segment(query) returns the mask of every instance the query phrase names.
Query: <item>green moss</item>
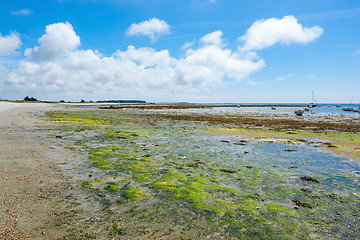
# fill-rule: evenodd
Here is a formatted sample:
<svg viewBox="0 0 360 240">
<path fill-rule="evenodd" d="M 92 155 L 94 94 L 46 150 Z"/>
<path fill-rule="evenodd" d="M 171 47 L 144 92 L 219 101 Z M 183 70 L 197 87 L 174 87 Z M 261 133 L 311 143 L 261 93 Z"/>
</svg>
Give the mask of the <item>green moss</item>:
<svg viewBox="0 0 360 240">
<path fill-rule="evenodd" d="M 130 167 L 129 171 L 132 173 L 146 173 L 151 171 L 152 170 L 148 167 L 151 167 L 151 164 L 146 162 L 139 161 L 129 162 Z"/>
<path fill-rule="evenodd" d="M 266 203 L 265 205 L 267 206 L 269 211 L 273 212 L 277 212 L 282 214 L 295 216 L 299 216 L 299 214 L 293 210 L 287 209 L 289 208 L 282 207 L 282 206 L 271 203 Z"/>
<path fill-rule="evenodd" d="M 141 200 L 145 198 L 146 196 L 146 194 L 141 191 L 142 190 L 138 188 L 133 186 L 127 185 L 125 185 L 122 191 L 122 196 L 128 201 L 132 202 Z"/>
<path fill-rule="evenodd" d="M 111 123 L 108 120 L 104 119 L 100 119 L 89 116 L 83 115 L 77 113 L 69 112 L 49 112 L 47 113 L 51 120 L 52 121 L 56 122 L 57 124 L 74 125 L 94 125 L 107 124 Z"/>
<path fill-rule="evenodd" d="M 107 182 L 107 184 L 106 189 L 110 190 L 112 192 L 119 192 L 121 188 L 122 187 L 118 184 L 120 183 L 114 182 Z"/>
<path fill-rule="evenodd" d="M 314 220 L 310 220 L 309 223 L 316 225 L 324 226 L 328 225 L 326 223 L 319 221 Z"/>
<path fill-rule="evenodd" d="M 263 165 L 260 153 L 252 159 L 241 154 L 242 150 L 231 144 L 219 143 L 218 138 L 214 138 L 201 131 L 202 126 L 186 126 L 182 123 L 151 123 L 139 113 L 126 115 L 123 111 L 101 111 L 74 112 L 57 116 L 59 122 L 71 125 L 56 127 L 61 136 L 67 136 L 63 140 L 74 139 L 75 151 L 82 149 L 88 154 L 91 167 L 98 168 L 95 175 L 100 177 L 92 181 L 82 183 L 84 188 L 105 189 L 119 194 L 108 194 L 102 199 L 109 204 L 115 195 L 122 197 L 118 202 L 127 204 L 124 209 L 137 209 L 130 211 L 121 211 L 121 216 L 130 223 L 137 222 L 141 226 L 142 220 L 148 224 L 174 221 L 186 231 L 198 232 L 198 236 L 211 236 L 220 234 L 230 239 L 279 239 L 308 239 L 311 234 L 324 235 L 318 229 L 330 231 L 344 225 L 347 220 L 353 218 L 350 206 L 356 206 L 359 202 L 359 195 L 354 187 L 341 188 L 343 192 L 348 192 L 347 196 L 341 194 L 337 191 L 330 190 L 326 184 L 331 180 L 331 188 L 344 187 L 345 183 L 340 185 L 339 181 L 356 182 L 358 177 L 348 178 L 348 174 L 341 175 L 337 174 L 326 179 L 320 177 L 330 175 L 327 171 L 319 172 L 320 183 L 310 187 L 312 193 L 301 191 L 304 187 L 299 174 L 301 168 L 289 171 L 284 166 L 274 169 Z M 261 138 L 269 136 L 288 140 L 295 144 L 313 144 L 296 139 L 307 137 L 308 132 L 296 131 L 292 134 L 267 130 L 225 129 L 218 134 L 239 135 L 248 135 Z M 72 126 L 87 121 L 100 121 L 107 126 Z M 300 207 L 295 211 L 293 199 L 310 204 L 313 208 Z M 323 224 L 334 218 L 338 218 L 339 222 L 328 223 L 328 228 Z M 126 226 L 118 233 L 117 225 L 112 232 L 121 235 Z M 329 197 L 329 193 L 336 193 L 337 199 Z M 247 147 L 253 147 L 254 143 L 249 143 Z M 347 180 L 334 179 L 339 176 Z M 300 160 L 293 159 L 300 165 Z M 358 151 L 353 147 L 350 151 Z M 254 168 L 246 168 L 249 164 Z M 336 136 L 328 135 L 329 139 Z M 338 211 L 341 215 L 335 216 Z"/>
<path fill-rule="evenodd" d="M 152 180 L 153 176 L 154 175 L 148 174 L 144 173 L 146 174 L 134 174 L 133 176 L 136 180 L 136 182 L 141 183 L 150 182 Z"/>
<path fill-rule="evenodd" d="M 82 187 L 87 188 L 92 188 L 93 186 L 93 182 L 86 181 L 82 183 Z"/>
</svg>

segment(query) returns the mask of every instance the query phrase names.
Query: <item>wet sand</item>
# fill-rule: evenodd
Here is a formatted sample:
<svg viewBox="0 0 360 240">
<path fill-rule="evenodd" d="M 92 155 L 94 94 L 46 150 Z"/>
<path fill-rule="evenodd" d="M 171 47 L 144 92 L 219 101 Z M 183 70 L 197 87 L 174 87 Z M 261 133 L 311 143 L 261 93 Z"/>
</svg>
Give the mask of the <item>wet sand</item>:
<svg viewBox="0 0 360 240">
<path fill-rule="evenodd" d="M 0 102 L 0 207 L 0 239 L 45 239 L 55 239 L 64 235 L 61 230 L 54 228 L 54 214 L 66 207 L 62 204 L 61 195 L 57 190 L 61 189 L 64 185 L 65 181 L 60 169 L 55 164 L 57 160 L 63 156 L 46 141 L 45 133 L 33 130 L 36 120 L 33 115 L 36 111 L 37 115 L 53 106 L 48 104 L 30 103 L 14 103 Z"/>
</svg>

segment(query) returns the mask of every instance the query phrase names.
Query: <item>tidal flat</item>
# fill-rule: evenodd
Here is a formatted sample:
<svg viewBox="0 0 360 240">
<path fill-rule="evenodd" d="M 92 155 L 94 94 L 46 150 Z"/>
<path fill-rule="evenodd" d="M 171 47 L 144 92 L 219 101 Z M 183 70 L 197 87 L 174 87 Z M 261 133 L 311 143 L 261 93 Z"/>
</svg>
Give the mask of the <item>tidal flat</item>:
<svg viewBox="0 0 360 240">
<path fill-rule="evenodd" d="M 360 237 L 360 177 L 359 154 L 360 141 L 358 126 L 325 122 L 311 123 L 311 128 L 307 128 L 306 122 L 287 120 L 247 118 L 226 120 L 220 116 L 204 116 L 163 113 L 149 110 L 95 109 L 71 109 L 48 112 L 46 119 L 40 127 L 74 152 L 83 156 L 85 162 L 83 170 L 76 178 L 76 187 L 81 188 L 87 201 L 92 201 L 93 216 L 71 220 L 78 223 L 76 227 L 59 224 L 58 228 L 67 227 L 69 234 L 64 239 L 259 239 L 356 239 Z"/>
</svg>

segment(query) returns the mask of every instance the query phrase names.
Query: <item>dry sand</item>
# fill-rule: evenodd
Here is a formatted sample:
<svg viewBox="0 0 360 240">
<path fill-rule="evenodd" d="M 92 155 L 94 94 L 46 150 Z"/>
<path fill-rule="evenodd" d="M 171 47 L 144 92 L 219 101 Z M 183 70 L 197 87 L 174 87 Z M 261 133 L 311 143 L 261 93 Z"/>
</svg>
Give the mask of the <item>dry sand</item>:
<svg viewBox="0 0 360 240">
<path fill-rule="evenodd" d="M 61 229 L 56 229 L 54 223 L 54 214 L 67 206 L 61 202 L 62 195 L 58 190 L 64 188 L 66 181 L 63 176 L 61 169 L 55 164 L 64 152 L 58 150 L 50 145 L 45 136 L 47 134 L 34 130 L 36 118 L 34 114 L 41 114 L 41 111 L 53 107 L 52 105 L 40 103 L 16 103 L 0 102 L 0 217 L 0 239 L 55 239 L 64 235 Z"/>
</svg>

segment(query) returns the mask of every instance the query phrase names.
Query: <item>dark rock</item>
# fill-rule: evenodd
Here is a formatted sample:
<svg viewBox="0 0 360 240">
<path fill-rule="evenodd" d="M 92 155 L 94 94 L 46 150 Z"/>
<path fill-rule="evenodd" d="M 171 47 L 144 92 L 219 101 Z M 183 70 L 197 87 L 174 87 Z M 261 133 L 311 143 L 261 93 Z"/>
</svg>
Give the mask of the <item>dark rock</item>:
<svg viewBox="0 0 360 240">
<path fill-rule="evenodd" d="M 232 174 L 238 172 L 235 170 L 221 169 L 220 170 L 221 172 L 230 173 Z"/>
<path fill-rule="evenodd" d="M 300 207 L 312 209 L 312 206 L 311 205 L 306 203 L 302 203 L 299 201 L 295 199 L 291 201 L 293 202 L 293 203 Z"/>
<path fill-rule="evenodd" d="M 305 177 L 301 177 L 302 182 L 303 181 L 307 181 L 316 183 L 320 183 L 320 181 L 314 178 L 310 177 L 303 176 Z"/>
</svg>

